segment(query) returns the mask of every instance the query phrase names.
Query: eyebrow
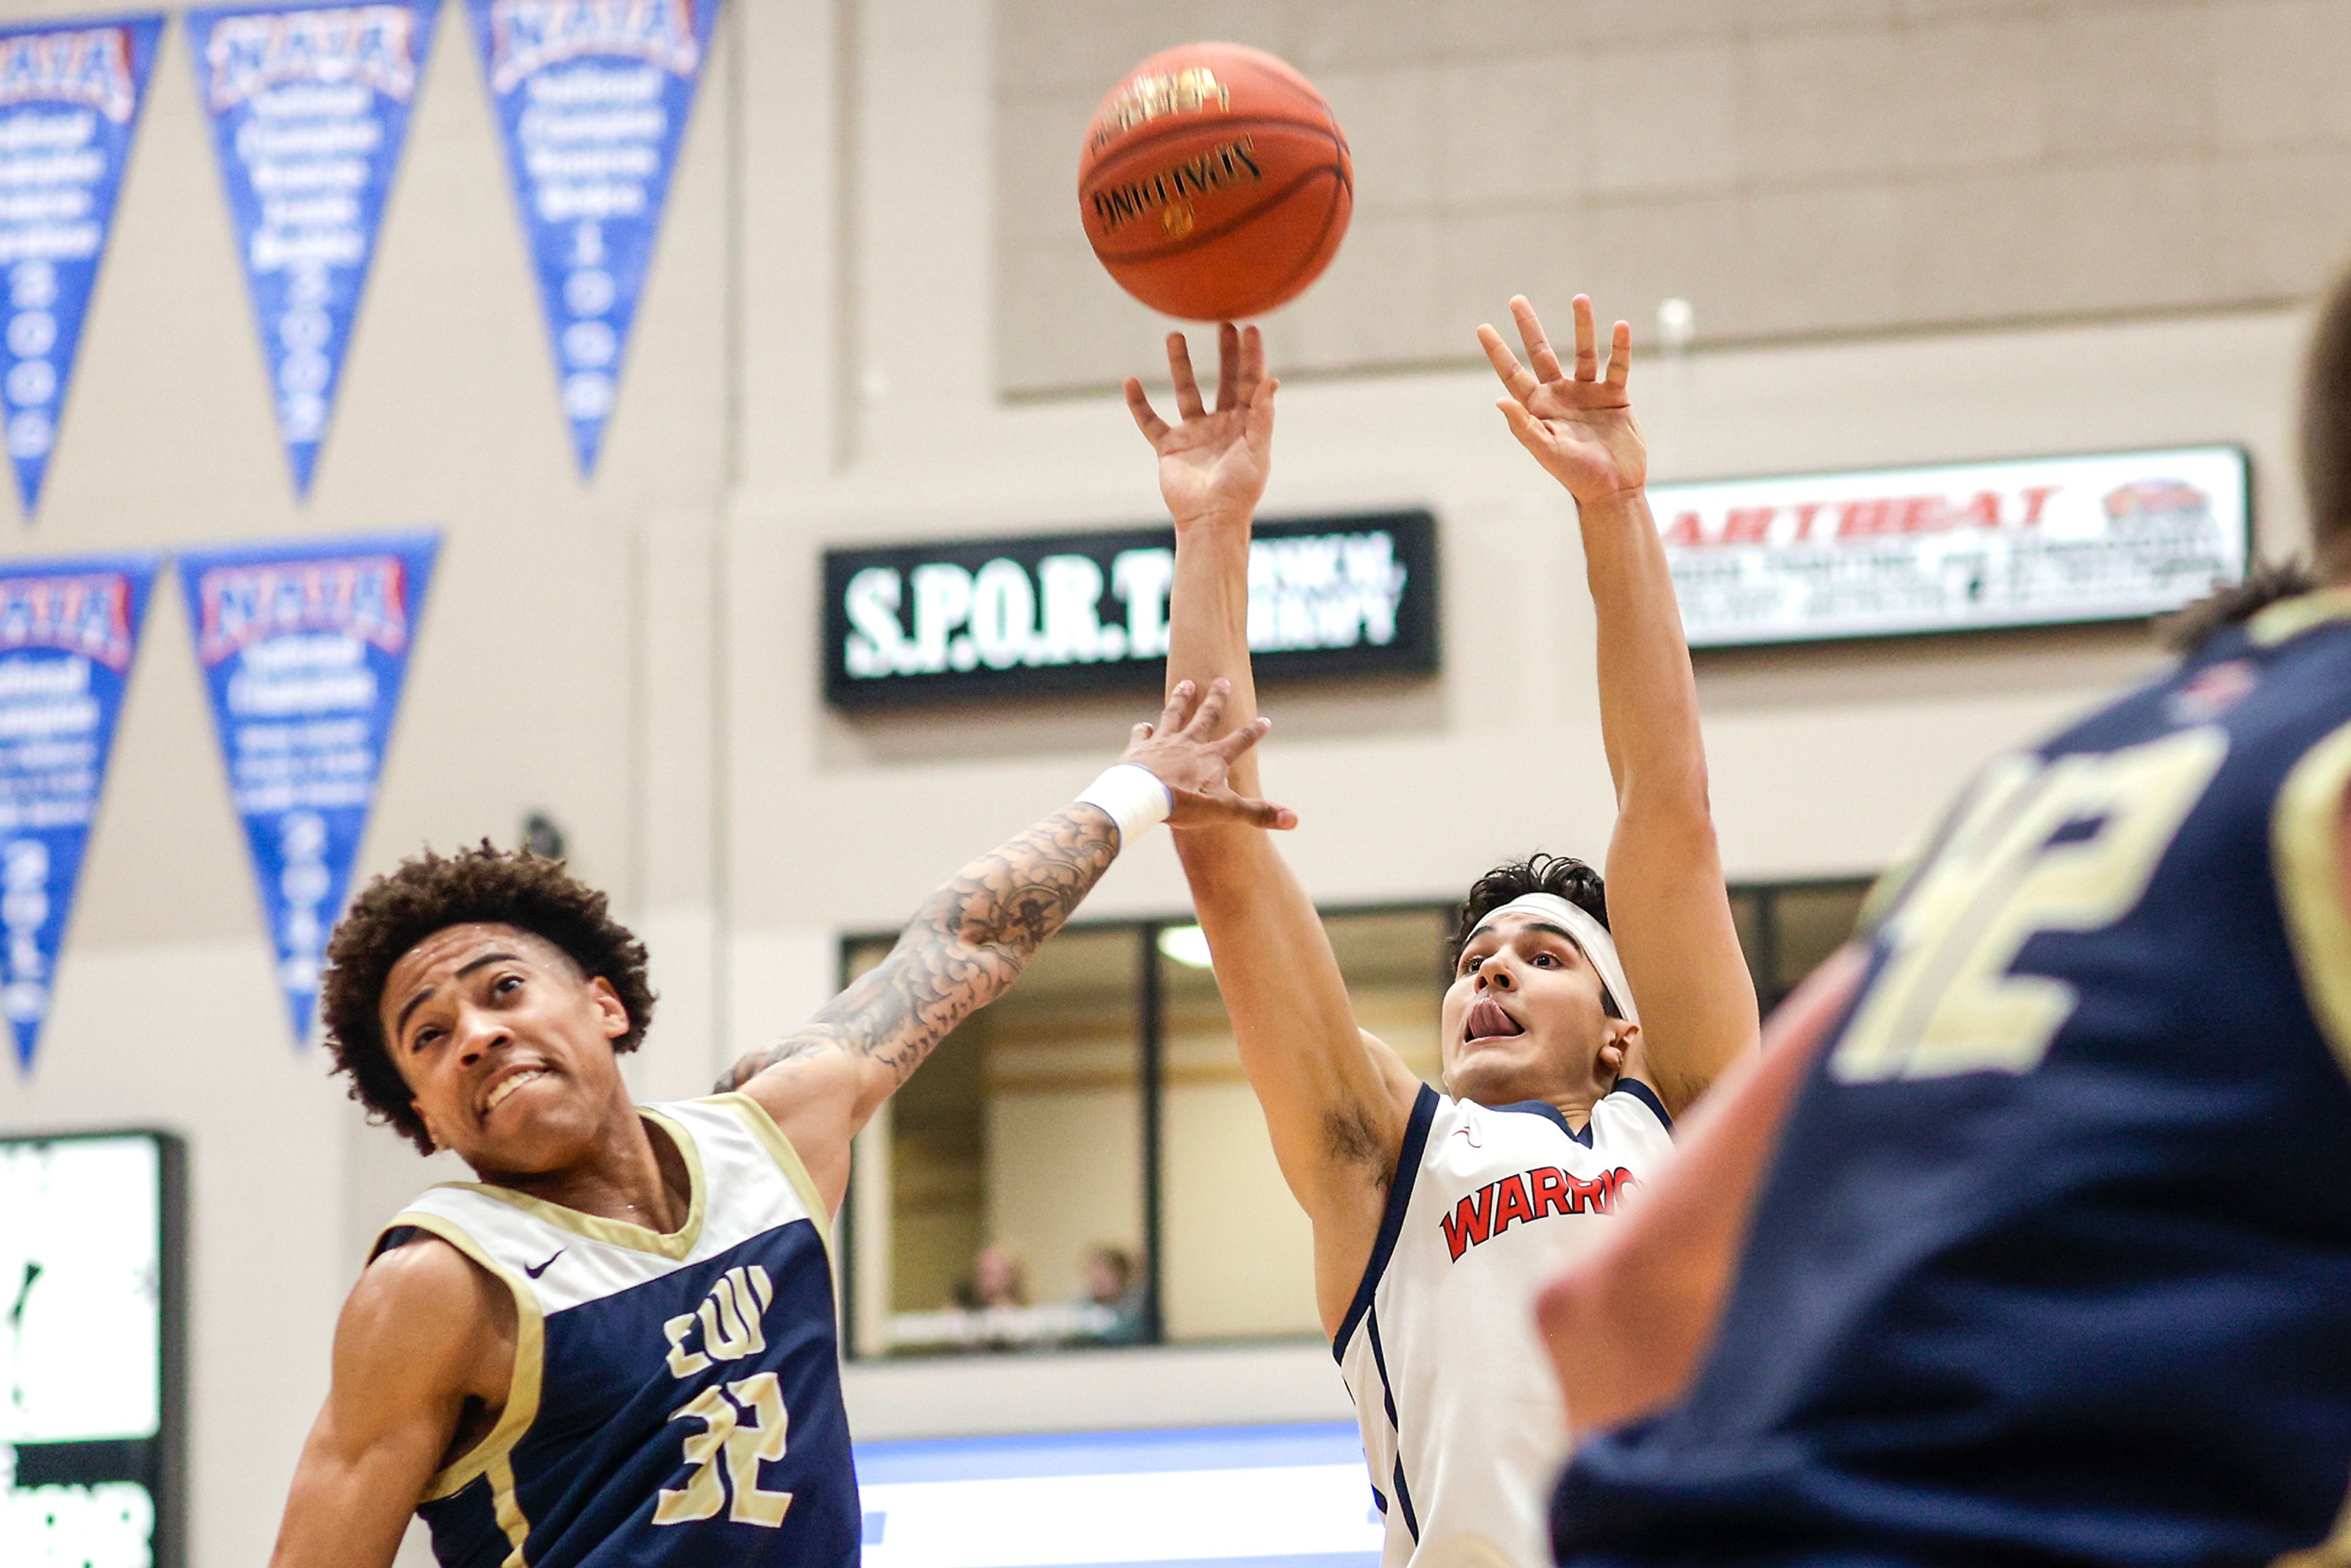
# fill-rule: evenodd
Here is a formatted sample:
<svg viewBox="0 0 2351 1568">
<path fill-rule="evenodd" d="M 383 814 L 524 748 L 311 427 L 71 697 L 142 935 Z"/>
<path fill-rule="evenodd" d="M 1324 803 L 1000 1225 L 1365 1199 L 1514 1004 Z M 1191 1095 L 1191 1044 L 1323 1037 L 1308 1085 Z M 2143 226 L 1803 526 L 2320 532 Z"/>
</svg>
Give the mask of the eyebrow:
<svg viewBox="0 0 2351 1568">
<path fill-rule="evenodd" d="M 1531 933 L 1541 933 L 1560 937 L 1581 951 L 1581 943 L 1572 931 L 1554 923 L 1531 920 L 1514 935 L 1521 936 Z M 1464 945 L 1465 950 L 1471 943 L 1489 936 L 1499 942 L 1502 939 L 1500 933 L 1491 926 L 1474 933 Z"/>
<path fill-rule="evenodd" d="M 412 995 L 402 1006 L 396 1019 L 392 1035 L 396 1040 L 404 1034 L 405 1025 L 415 1009 L 436 994 L 436 988 L 428 987 Z M 461 980 L 485 967 L 504 961 L 519 961 L 518 956 L 506 951 L 494 951 L 470 961 L 456 971 L 453 978 Z"/>
</svg>

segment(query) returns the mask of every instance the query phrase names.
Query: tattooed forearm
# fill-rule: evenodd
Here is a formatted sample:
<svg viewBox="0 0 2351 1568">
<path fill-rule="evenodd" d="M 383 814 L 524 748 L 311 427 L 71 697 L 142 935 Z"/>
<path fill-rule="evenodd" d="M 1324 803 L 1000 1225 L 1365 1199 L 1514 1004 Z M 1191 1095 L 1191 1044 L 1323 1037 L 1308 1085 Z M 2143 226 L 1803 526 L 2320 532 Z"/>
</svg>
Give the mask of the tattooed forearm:
<svg viewBox="0 0 2351 1568">
<path fill-rule="evenodd" d="M 1040 946 L 1062 925 L 1115 858 L 1118 831 L 1104 813 L 1092 806 L 1071 805 L 971 863 L 925 902 L 883 962 L 841 994 L 806 1027 L 772 1047 L 747 1054 L 719 1082 L 720 1091 L 737 1089 L 768 1066 L 835 1050 L 869 1061 L 888 1076 L 883 1093 L 902 1084 L 958 1022 L 1007 989 Z"/>
</svg>

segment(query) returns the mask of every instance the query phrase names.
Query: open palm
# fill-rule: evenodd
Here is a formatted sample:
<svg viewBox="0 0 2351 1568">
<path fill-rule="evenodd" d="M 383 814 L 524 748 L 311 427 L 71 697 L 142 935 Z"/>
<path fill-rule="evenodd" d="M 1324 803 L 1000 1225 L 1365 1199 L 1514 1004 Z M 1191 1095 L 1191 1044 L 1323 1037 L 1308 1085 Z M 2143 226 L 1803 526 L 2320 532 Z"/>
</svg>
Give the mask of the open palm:
<svg viewBox="0 0 2351 1568">
<path fill-rule="evenodd" d="M 1521 363 L 1491 325 L 1480 325 L 1478 339 L 1510 394 L 1497 402 L 1517 439 L 1583 504 L 1597 504 L 1638 490 L 1646 482 L 1646 450 L 1625 389 L 1631 357 L 1631 329 L 1625 321 L 1615 322 L 1605 370 L 1598 363 L 1593 308 L 1586 295 L 1573 298 L 1575 345 L 1573 374 L 1562 368 L 1531 303 L 1522 296 L 1512 298 L 1510 306 L 1532 369 Z"/>
<path fill-rule="evenodd" d="M 1219 375 L 1216 407 L 1211 411 L 1202 399 L 1183 333 L 1169 333 L 1166 350 L 1180 422 L 1171 426 L 1152 407 L 1139 381 L 1130 378 L 1125 384 L 1126 401 L 1138 426 L 1158 454 L 1158 477 L 1164 501 L 1179 527 L 1212 516 L 1250 515 L 1270 476 L 1274 392 L 1279 383 L 1265 375 L 1262 339 L 1257 327 L 1240 330 L 1228 322 L 1219 328 Z"/>
</svg>

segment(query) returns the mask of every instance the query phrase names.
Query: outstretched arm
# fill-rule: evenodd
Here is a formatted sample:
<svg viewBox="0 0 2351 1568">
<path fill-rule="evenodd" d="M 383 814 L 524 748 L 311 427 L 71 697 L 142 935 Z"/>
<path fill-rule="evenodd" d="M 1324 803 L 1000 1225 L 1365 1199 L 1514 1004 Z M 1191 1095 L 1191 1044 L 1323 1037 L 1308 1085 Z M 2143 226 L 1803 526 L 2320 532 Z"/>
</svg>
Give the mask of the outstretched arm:
<svg viewBox="0 0 2351 1568">
<path fill-rule="evenodd" d="M 1335 1333 L 1368 1261 L 1418 1082 L 1390 1048 L 1358 1029 L 1339 968 L 1311 898 L 1263 831 L 1243 822 L 1186 827 L 1176 838 L 1246 1075 L 1262 1108 L 1283 1178 L 1313 1223 L 1318 1303 L 1326 1332 Z M 1158 455 L 1161 490 L 1176 525 L 1176 562 L 1171 599 L 1170 682 L 1229 680 L 1234 700 L 1227 722 L 1245 726 L 1256 716 L 1247 633 L 1249 543 L 1254 510 L 1270 470 L 1275 382 L 1265 374 L 1260 337 L 1226 325 L 1220 330 L 1220 375 L 1215 409 L 1206 406 L 1181 333 L 1167 339 L 1178 418 L 1172 426 L 1154 412 L 1138 382 L 1127 382 L 1129 408 Z M 1256 790 L 1254 757 L 1236 762 L 1235 788 Z"/>
<path fill-rule="evenodd" d="M 1676 1115 L 1758 1040 L 1758 1007 L 1730 912 L 1712 820 L 1692 668 L 1663 547 L 1646 498 L 1646 446 L 1625 392 L 1631 356 L 1631 328 L 1617 321 L 1604 372 L 1599 363 L 1591 301 L 1580 294 L 1573 300 L 1575 343 L 1573 374 L 1563 369 L 1529 301 L 1514 297 L 1510 307 L 1532 368 L 1523 367 L 1491 326 L 1480 326 L 1478 338 L 1509 392 L 1497 402 L 1514 435 L 1575 497 L 1597 627 L 1597 667 L 1603 737 L 1619 808 L 1604 869 L 1610 922 L 1644 1024 L 1625 1071 L 1649 1081 Z"/>
<path fill-rule="evenodd" d="M 1081 799 L 968 864 L 923 904 L 886 958 L 795 1034 L 739 1060 L 717 1088 L 744 1091 L 766 1108 L 798 1150 L 829 1206 L 837 1209 L 847 1189 L 851 1140 L 958 1023 L 1008 988 L 1042 943 L 1061 927 L 1120 852 L 1120 828 L 1106 809 Z M 1262 721 L 1218 736 L 1228 691 L 1218 686 L 1196 701 L 1196 688 L 1186 684 L 1172 694 L 1158 725 L 1139 724 L 1121 761 L 1146 770 L 1167 793 L 1174 824 L 1241 819 L 1263 827 L 1290 827 L 1296 819 L 1283 809 L 1235 794 L 1229 783 L 1230 766 L 1264 733 Z"/>
</svg>

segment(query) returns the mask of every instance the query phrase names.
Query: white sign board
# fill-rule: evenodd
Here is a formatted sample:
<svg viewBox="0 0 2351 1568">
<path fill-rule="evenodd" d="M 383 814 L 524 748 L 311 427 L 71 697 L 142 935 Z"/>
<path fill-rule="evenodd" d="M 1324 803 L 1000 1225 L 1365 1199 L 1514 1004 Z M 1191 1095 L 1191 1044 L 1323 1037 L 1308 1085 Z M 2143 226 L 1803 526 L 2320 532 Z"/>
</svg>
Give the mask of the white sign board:
<svg viewBox="0 0 2351 1568">
<path fill-rule="evenodd" d="M 164 1345 L 168 1336 L 165 1147 L 154 1134 L 132 1134 L 0 1140 L 0 1565 L 73 1564 L 78 1568 L 142 1568 L 178 1561 L 176 1538 L 164 1525 L 165 1458 Z"/>
<path fill-rule="evenodd" d="M 2139 618 L 2175 610 L 2245 573 L 2250 538 L 2247 459 L 2239 448 L 2214 447 L 1663 486 L 1650 491 L 1690 646 L 1698 648 Z"/>
</svg>

